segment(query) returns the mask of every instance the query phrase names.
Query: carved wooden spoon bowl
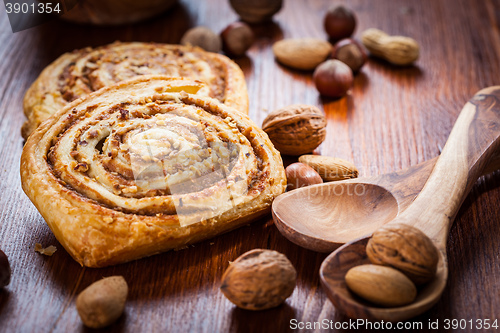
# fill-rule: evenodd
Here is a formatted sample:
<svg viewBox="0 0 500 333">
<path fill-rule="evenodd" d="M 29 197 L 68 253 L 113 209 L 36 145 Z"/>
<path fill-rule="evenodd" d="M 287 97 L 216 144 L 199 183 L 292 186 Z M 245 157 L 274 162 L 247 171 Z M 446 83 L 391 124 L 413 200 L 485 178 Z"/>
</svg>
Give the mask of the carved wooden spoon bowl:
<svg viewBox="0 0 500 333">
<path fill-rule="evenodd" d="M 279 231 L 292 242 L 302 247 L 315 251 L 329 253 L 346 243 L 371 234 L 378 228 L 387 223 L 406 210 L 420 192 L 428 179 L 437 160 L 437 157 L 423 163 L 395 172 L 381 175 L 320 184 L 294 190 L 281 195 L 274 200 L 272 207 L 273 219 Z M 485 175 L 500 169 L 500 152 L 496 151 L 489 162 L 481 174 Z"/>
<path fill-rule="evenodd" d="M 365 249 L 368 238 L 361 239 L 344 245 L 328 256 L 320 267 L 320 280 L 333 304 L 341 311 L 352 317 L 379 320 L 397 321 L 409 319 L 426 311 L 438 301 L 445 287 L 448 274 L 446 248 L 446 243 L 450 227 L 461 205 L 474 183 L 484 170 L 487 163 L 500 146 L 500 86 L 482 89 L 464 107 L 458 118 L 445 146 L 423 188 L 413 202 L 401 213 L 388 223 L 404 223 L 420 229 L 434 242 L 440 253 L 437 273 L 432 281 L 420 288 L 416 301 L 406 306 L 390 308 L 381 308 L 363 301 L 350 292 L 345 283 L 345 273 L 352 267 L 368 262 Z M 387 195 L 386 191 L 381 194 Z"/>
</svg>

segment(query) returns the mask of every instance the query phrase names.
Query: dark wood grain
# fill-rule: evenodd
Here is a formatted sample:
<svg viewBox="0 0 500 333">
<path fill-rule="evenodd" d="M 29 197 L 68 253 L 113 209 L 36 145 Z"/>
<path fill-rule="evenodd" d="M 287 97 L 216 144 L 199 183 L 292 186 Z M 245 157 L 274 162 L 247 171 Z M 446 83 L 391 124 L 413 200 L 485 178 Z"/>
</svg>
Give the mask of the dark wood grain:
<svg viewBox="0 0 500 333">
<path fill-rule="evenodd" d="M 58 21 L 13 34 L 10 29 L 4 7 L 0 5 L 0 154 L 0 246 L 9 257 L 13 274 L 11 284 L 0 293 L 0 332 L 62 332 L 87 331 L 80 322 L 74 304 L 75 296 L 89 284 L 104 276 L 121 273 L 129 283 L 130 292 L 124 316 L 110 328 L 115 332 L 279 332 L 292 331 L 289 320 L 316 322 L 325 319 L 343 323 L 349 319 L 334 309 L 319 283 L 319 268 L 326 255 L 302 249 L 280 235 L 269 216 L 243 228 L 177 252 L 171 252 L 127 264 L 101 269 L 85 269 L 75 263 L 57 242 L 41 217 L 21 190 L 19 175 L 19 161 L 23 143 L 19 132 L 23 122 L 22 101 L 24 93 L 43 68 L 62 53 L 77 48 L 106 44 L 116 40 L 176 43 L 188 28 L 195 25 L 204 25 L 218 31 L 237 19 L 226 0 L 197 1 L 183 0 L 169 12 L 141 24 L 112 28 L 80 26 Z M 327 138 L 316 152 L 351 160 L 358 167 L 362 177 L 396 171 L 432 158 L 438 155 L 462 106 L 480 88 L 500 84 L 500 0 L 424 0 L 420 1 L 362 0 L 338 1 L 351 7 L 358 16 L 357 38 L 365 28 L 376 27 L 393 34 L 409 35 L 421 43 L 421 56 L 414 67 L 397 68 L 372 58 L 356 77 L 354 89 L 347 97 L 336 100 L 320 98 L 313 85 L 311 74 L 291 70 L 275 63 L 271 49 L 272 42 L 285 37 L 325 37 L 321 20 L 331 0 L 285 0 L 283 10 L 276 15 L 273 22 L 253 27 L 258 37 L 247 57 L 236 60 L 246 75 L 250 99 L 250 116 L 259 126 L 269 111 L 294 103 L 314 104 L 322 107 L 328 119 Z M 487 318 L 500 320 L 500 172 L 479 179 L 465 201 L 450 232 L 448 244 L 449 278 L 444 294 L 436 306 L 412 321 L 426 323 L 430 320 Z M 286 254 L 298 270 L 298 287 L 282 307 L 262 312 L 251 312 L 237 309 L 219 291 L 220 277 L 230 262 L 244 252 L 254 248 L 269 248 Z M 57 245 L 58 251 L 51 257 L 42 256 L 32 251 L 36 242 Z"/>
</svg>

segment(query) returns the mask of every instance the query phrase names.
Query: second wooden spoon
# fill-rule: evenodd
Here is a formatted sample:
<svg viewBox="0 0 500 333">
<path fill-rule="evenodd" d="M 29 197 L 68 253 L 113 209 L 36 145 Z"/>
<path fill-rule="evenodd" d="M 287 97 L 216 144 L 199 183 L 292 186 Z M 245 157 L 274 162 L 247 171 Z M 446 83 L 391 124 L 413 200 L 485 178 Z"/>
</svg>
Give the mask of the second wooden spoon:
<svg viewBox="0 0 500 333">
<path fill-rule="evenodd" d="M 388 223 L 403 223 L 416 227 L 429 236 L 439 250 L 440 256 L 436 277 L 432 281 L 420 289 L 416 301 L 406 306 L 391 308 L 381 308 L 363 301 L 351 293 L 347 288 L 345 282 L 345 274 L 350 268 L 367 262 L 365 248 L 368 237 L 342 246 L 326 258 L 320 269 L 320 278 L 329 298 L 339 310 L 352 317 L 394 321 L 405 320 L 422 313 L 434 305 L 439 299 L 445 287 L 448 275 L 446 248 L 446 241 L 450 227 L 464 199 L 484 169 L 489 159 L 500 146 L 500 86 L 482 89 L 465 105 L 456 122 L 445 146 L 421 192 L 405 211 Z"/>
<path fill-rule="evenodd" d="M 381 175 L 320 184 L 293 190 L 281 195 L 274 200 L 272 207 L 273 218 L 276 226 L 283 235 L 295 244 L 313 251 L 329 253 L 341 246 L 358 238 L 372 234 L 375 230 L 387 223 L 406 210 L 423 188 L 437 160 L 437 157 L 422 163 L 399 171 Z M 500 152 L 496 151 L 483 171 L 483 176 L 500 169 Z"/>
</svg>

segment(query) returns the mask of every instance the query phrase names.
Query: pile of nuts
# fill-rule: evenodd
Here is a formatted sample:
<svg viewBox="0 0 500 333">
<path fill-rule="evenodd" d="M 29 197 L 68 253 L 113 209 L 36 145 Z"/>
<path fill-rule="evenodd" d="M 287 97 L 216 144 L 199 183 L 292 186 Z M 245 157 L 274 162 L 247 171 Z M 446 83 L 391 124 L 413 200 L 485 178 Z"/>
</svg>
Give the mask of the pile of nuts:
<svg viewBox="0 0 500 333">
<path fill-rule="evenodd" d="M 200 26 L 189 29 L 183 36 L 181 39 L 180 44 L 200 47 L 206 51 L 217 53 L 223 50 L 226 55 L 234 58 L 244 56 L 246 52 L 252 45 L 254 43 L 255 37 L 253 32 L 249 25 L 243 22 L 235 22 L 230 24 L 219 34 L 217 34 L 207 27 Z"/>
<path fill-rule="evenodd" d="M 377 29 L 368 29 L 362 35 L 363 45 L 350 37 L 356 28 L 356 17 L 352 10 L 340 5 L 329 9 L 324 18 L 324 29 L 334 45 L 325 40 L 314 38 L 298 38 L 284 39 L 277 42 L 272 47 L 276 60 L 286 66 L 300 70 L 313 70 L 313 80 L 318 91 L 323 96 L 338 98 L 344 96 L 353 85 L 354 75 L 360 71 L 368 58 L 364 46 L 375 56 L 380 57 L 393 64 L 408 65 L 418 59 L 419 49 L 418 43 L 411 38 L 399 36 L 390 36 Z M 316 107 L 292 105 L 270 113 L 265 119 L 262 126 L 275 146 L 282 154 L 296 156 L 311 152 L 324 141 L 326 122 Z M 298 163 L 294 163 L 287 168 L 288 190 L 328 181 L 357 177 L 358 172 L 353 164 L 343 160 L 327 159 L 323 156 L 318 157 L 301 157 Z M 310 159 L 314 159 L 314 163 L 307 163 Z M 333 173 L 332 177 L 324 176 Z M 310 167 L 318 173 L 316 175 Z"/>
<path fill-rule="evenodd" d="M 302 70 L 314 70 L 313 79 L 316 87 L 320 94 L 327 97 L 338 98 L 344 96 L 353 85 L 354 75 L 358 73 L 367 60 L 367 54 L 364 47 L 368 49 L 373 56 L 382 58 L 393 64 L 400 65 L 408 65 L 417 60 L 419 53 L 419 47 L 417 42 L 409 37 L 397 36 L 390 36 L 377 29 L 368 29 L 362 35 L 362 45 L 351 37 L 356 27 L 356 17 L 353 11 L 343 6 L 339 5 L 328 10 L 324 18 L 324 29 L 334 45 L 324 40 L 311 38 L 291 39 L 285 39 L 275 43 L 272 48 L 277 61 L 292 68 Z"/>
<path fill-rule="evenodd" d="M 233 9 L 240 17 L 241 21 L 229 24 L 219 35 L 206 27 L 195 27 L 188 30 L 182 38 L 180 44 L 187 45 L 197 46 L 207 51 L 217 53 L 223 50 L 226 55 L 234 58 L 244 56 L 247 50 L 251 47 L 254 42 L 255 38 L 253 31 L 248 24 L 257 24 L 266 22 L 271 20 L 273 15 L 277 13 L 282 7 L 282 0 L 229 0 L 230 4 Z"/>
<path fill-rule="evenodd" d="M 290 164 L 285 170 L 287 179 L 287 190 L 291 190 L 325 182 L 342 180 L 354 178 L 358 177 L 358 170 L 353 164 L 348 161 L 339 158 L 317 155 L 303 155 L 299 157 L 299 162 Z"/>
<path fill-rule="evenodd" d="M 314 70 L 313 79 L 317 88 L 321 95 L 336 98 L 344 96 L 353 85 L 353 74 L 359 71 L 366 61 L 366 53 L 360 44 L 349 38 L 355 30 L 356 20 L 354 13 L 350 10 L 342 6 L 332 7 L 326 14 L 324 21 L 324 28 L 332 41 L 340 41 L 334 46 L 325 40 L 312 38 L 292 39 L 286 39 L 276 42 L 273 46 L 274 55 L 279 62 L 294 69 L 305 70 Z"/>
<path fill-rule="evenodd" d="M 372 264 L 356 266 L 350 269 L 345 276 L 345 280 L 348 287 L 355 294 L 377 305 L 388 307 L 402 306 L 412 303 L 417 295 L 417 287 L 431 281 L 435 276 L 440 253 L 430 238 L 417 228 L 404 224 L 389 224 L 377 230 L 367 243 L 366 254 Z"/>
<path fill-rule="evenodd" d="M 393 64 L 402 66 L 409 65 L 418 59 L 419 53 L 419 44 L 411 38 L 402 36 L 390 36 L 377 29 L 368 29 L 362 33 L 362 44 L 350 38 L 355 30 L 357 21 L 353 10 L 340 5 L 329 9 L 324 16 L 324 29 L 333 45 L 328 41 L 316 38 L 298 38 L 284 39 L 275 43 L 272 48 L 277 61 L 292 68 L 300 70 L 314 70 L 313 80 L 318 91 L 322 96 L 337 98 L 344 96 L 353 86 L 354 75 L 360 71 L 367 59 L 366 47 L 373 56 L 381 58 Z M 219 52 L 223 50 L 229 57 L 242 57 L 255 41 L 254 33 L 246 22 L 253 24 L 260 23 L 270 20 L 274 14 L 280 10 L 282 5 L 282 0 L 265 1 L 231 0 L 230 4 L 244 22 L 235 22 L 229 25 L 218 35 L 207 27 L 195 27 L 187 31 L 181 39 L 181 44 L 197 46 L 211 52 Z"/>
<path fill-rule="evenodd" d="M 299 156 L 299 163 L 293 163 L 286 168 L 286 173 L 288 184 L 287 188 L 291 190 L 302 187 L 321 183 L 324 181 L 334 181 L 358 177 L 358 169 L 351 163 L 342 159 L 324 156 L 312 155 L 303 155 L 311 152 L 319 146 L 324 140 L 326 136 L 326 120 L 323 114 L 317 107 L 309 105 L 295 104 L 270 112 L 263 122 L 262 128 L 268 135 L 273 144 L 282 154 L 294 156 Z"/>
</svg>

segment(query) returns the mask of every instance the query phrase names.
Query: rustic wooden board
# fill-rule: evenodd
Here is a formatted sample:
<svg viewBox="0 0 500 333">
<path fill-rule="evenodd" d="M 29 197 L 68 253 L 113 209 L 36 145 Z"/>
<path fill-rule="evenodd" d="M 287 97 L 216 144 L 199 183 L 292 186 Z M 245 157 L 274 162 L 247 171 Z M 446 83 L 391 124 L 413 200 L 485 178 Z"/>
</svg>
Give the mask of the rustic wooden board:
<svg viewBox="0 0 500 333">
<path fill-rule="evenodd" d="M 197 1 L 182 0 L 173 10 L 145 23 L 117 28 L 103 28 L 82 26 L 56 21 L 31 29 L 12 34 L 4 7 L 0 5 L 0 161 L 0 247 L 9 257 L 13 272 L 12 283 L 0 293 L 0 332 L 60 332 L 85 331 L 74 306 L 75 295 L 92 282 L 104 276 L 121 273 L 129 283 L 130 292 L 124 316 L 111 327 L 111 331 L 144 332 L 152 331 L 173 332 L 276 332 L 291 331 L 290 320 L 345 322 L 349 319 L 336 311 L 319 285 L 318 269 L 325 256 L 298 247 L 280 235 L 269 216 L 243 228 L 177 252 L 171 252 L 130 263 L 103 269 L 80 268 L 60 246 L 39 214 L 21 190 L 19 174 L 19 160 L 23 144 L 19 129 L 23 121 L 22 100 L 25 91 L 43 68 L 63 52 L 87 46 L 95 46 L 116 41 L 148 41 L 176 43 L 188 27 L 204 24 L 218 32 L 237 18 L 226 0 Z M 358 22 L 355 38 L 366 28 L 377 27 L 389 32 L 412 36 L 421 43 L 421 57 L 414 68 L 396 68 L 377 60 L 370 60 L 355 80 L 355 86 L 350 95 L 339 100 L 321 99 L 312 84 L 311 74 L 288 69 L 275 63 L 271 49 L 272 42 L 285 37 L 325 37 L 321 19 L 331 0 L 285 0 L 285 6 L 272 23 L 255 27 L 258 38 L 247 57 L 237 60 L 246 75 L 250 98 L 250 116 L 259 126 L 269 111 L 294 103 L 306 103 L 321 106 L 328 117 L 327 140 L 318 148 L 318 153 L 352 160 L 365 176 L 394 171 L 422 162 L 439 154 L 438 145 L 443 145 L 462 106 L 478 90 L 487 86 L 500 84 L 500 0 L 450 0 L 431 1 L 351 0 L 347 4 L 357 12 Z M 424 324 L 438 320 L 442 329 L 445 319 L 498 319 L 500 324 L 500 171 L 479 180 L 461 209 L 451 230 L 448 246 L 450 277 L 441 301 L 431 310 L 412 321 Z M 252 312 L 237 309 L 218 291 L 221 275 L 231 261 L 244 252 L 254 248 L 269 248 L 285 253 L 298 270 L 297 288 L 284 305 L 268 311 Z M 51 257 L 42 256 L 32 251 L 36 242 L 46 245 L 55 244 L 59 250 Z"/>
</svg>

